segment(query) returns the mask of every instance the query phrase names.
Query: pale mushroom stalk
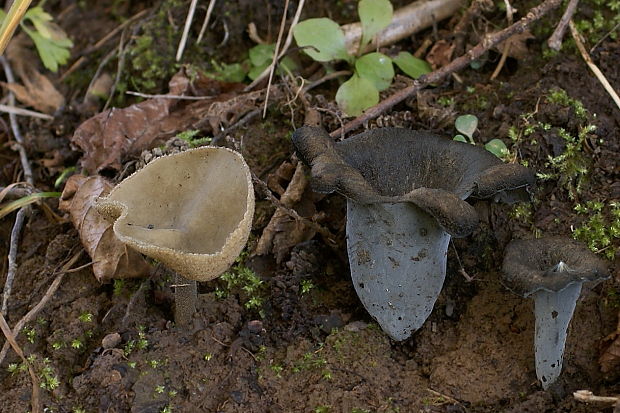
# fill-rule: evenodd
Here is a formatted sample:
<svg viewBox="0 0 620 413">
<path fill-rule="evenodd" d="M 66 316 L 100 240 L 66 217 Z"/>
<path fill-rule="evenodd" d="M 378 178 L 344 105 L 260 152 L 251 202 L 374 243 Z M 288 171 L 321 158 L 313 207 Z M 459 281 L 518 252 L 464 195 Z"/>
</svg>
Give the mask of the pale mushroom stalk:
<svg viewBox="0 0 620 413">
<path fill-rule="evenodd" d="M 404 340 L 420 327 L 429 316 L 445 280 L 447 249 L 451 236 L 462 237 L 469 235 L 478 226 L 478 217 L 473 207 L 463 200 L 469 197 L 488 198 L 533 184 L 533 175 L 522 166 L 505 164 L 483 149 L 422 132 L 389 128 L 375 129 L 335 143 L 322 128 L 304 127 L 294 131 L 293 142 L 302 160 L 312 168 L 312 188 L 321 193 L 337 192 L 347 197 L 347 247 L 353 285 L 366 309 L 393 339 Z"/>
<path fill-rule="evenodd" d="M 231 265 L 244 247 L 250 232 L 254 209 L 254 193 L 249 168 L 239 153 L 222 147 L 202 147 L 156 159 L 117 185 L 107 197 L 98 201 L 97 210 L 114 221 L 114 235 L 121 241 L 140 252 L 159 261 L 175 272 L 175 320 L 179 326 L 189 326 L 196 309 L 197 295 L 196 281 L 208 281 L 217 277 Z"/>
<path fill-rule="evenodd" d="M 503 283 L 514 292 L 525 297 L 533 295 L 535 308 L 535 335 L 534 342 L 536 375 L 545 391 L 560 378 L 563 364 L 563 358 L 569 325 L 581 292 L 583 282 L 603 279 L 607 277 L 607 267 L 604 261 L 598 258 L 583 245 L 571 239 L 560 237 L 551 237 L 541 239 L 512 241 L 507 247 L 503 265 Z"/>
</svg>

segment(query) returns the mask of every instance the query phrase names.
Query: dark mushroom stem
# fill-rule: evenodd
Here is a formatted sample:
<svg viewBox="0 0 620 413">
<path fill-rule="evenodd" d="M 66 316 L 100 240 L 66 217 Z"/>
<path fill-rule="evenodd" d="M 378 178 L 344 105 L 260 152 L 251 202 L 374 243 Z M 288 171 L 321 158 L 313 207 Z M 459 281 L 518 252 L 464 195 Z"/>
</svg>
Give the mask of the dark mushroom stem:
<svg viewBox="0 0 620 413">
<path fill-rule="evenodd" d="M 196 311 L 197 305 L 197 282 L 194 280 L 190 280 L 175 272 L 174 281 L 174 291 L 175 307 L 174 316 L 176 325 L 180 327 L 185 327 L 189 326 L 192 318 Z"/>
</svg>

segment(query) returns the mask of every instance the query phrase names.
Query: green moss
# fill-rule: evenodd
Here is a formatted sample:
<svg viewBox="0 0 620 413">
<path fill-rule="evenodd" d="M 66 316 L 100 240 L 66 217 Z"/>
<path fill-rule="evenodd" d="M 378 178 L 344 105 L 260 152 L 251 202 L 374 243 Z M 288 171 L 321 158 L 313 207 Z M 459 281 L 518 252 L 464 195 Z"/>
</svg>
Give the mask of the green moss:
<svg viewBox="0 0 620 413">
<path fill-rule="evenodd" d="M 585 243 L 594 252 L 601 253 L 610 260 L 614 258 L 620 246 L 620 202 L 610 202 L 606 204 L 598 201 L 589 201 L 584 204 L 577 204 L 574 208 L 577 213 L 587 217 L 580 225 L 573 229 L 573 237 Z"/>
</svg>

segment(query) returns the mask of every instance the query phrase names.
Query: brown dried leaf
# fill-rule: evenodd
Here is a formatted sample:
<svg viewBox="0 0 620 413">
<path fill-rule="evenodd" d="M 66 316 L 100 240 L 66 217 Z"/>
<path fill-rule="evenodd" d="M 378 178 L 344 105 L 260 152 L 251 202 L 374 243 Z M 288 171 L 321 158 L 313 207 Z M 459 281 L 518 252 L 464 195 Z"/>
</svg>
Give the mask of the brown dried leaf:
<svg viewBox="0 0 620 413">
<path fill-rule="evenodd" d="M 451 62 L 453 53 L 456 45 L 445 40 L 439 40 L 434 44 L 429 52 L 426 57 L 426 61 L 430 64 L 434 71 L 435 70 L 444 66 Z"/>
<path fill-rule="evenodd" d="M 523 32 L 515 34 L 505 41 L 498 44 L 495 48 L 498 52 L 502 53 L 504 49 L 505 42 L 510 41 L 510 48 L 508 54 L 508 56 L 519 60 L 524 59 L 529 53 L 527 45 L 527 41 L 535 38 L 530 31 L 527 30 Z"/>
<path fill-rule="evenodd" d="M 149 149 L 182 131 L 189 129 L 199 129 L 209 125 L 214 132 L 235 121 L 249 111 L 256 108 L 259 100 L 264 99 L 264 92 L 255 92 L 239 95 L 242 84 L 221 82 L 199 75 L 192 85 L 185 72 L 181 71 L 172 78 L 169 85 L 169 95 L 187 95 L 212 96 L 212 98 L 196 101 L 190 101 L 171 98 L 153 98 L 123 109 L 111 109 L 92 117 L 79 126 L 71 141 L 84 152 L 81 163 L 87 171 L 96 172 L 106 168 L 119 170 L 123 159 L 127 156 L 139 154 L 142 150 Z"/>
<path fill-rule="evenodd" d="M 22 103 L 44 113 L 52 114 L 64 105 L 65 101 L 64 97 L 47 77 L 38 72 L 36 68 L 31 62 L 36 60 L 34 54 L 26 47 L 27 43 L 27 39 L 21 35 L 12 40 L 7 50 L 7 56 L 13 67 L 17 75 L 23 83 L 23 85 L 15 83 L 1 83 L 14 93 L 16 98 Z"/>
<path fill-rule="evenodd" d="M 72 175 L 68 180 L 62 193 L 59 206 L 61 210 L 69 212 L 73 224 L 78 231 L 81 242 L 93 261 L 93 272 L 98 281 L 106 282 L 114 278 L 132 278 L 144 276 L 148 273 L 150 267 L 140 254 L 129 248 L 115 237 L 111 223 L 107 222 L 93 207 L 98 197 L 104 196 L 114 187 L 111 183 L 99 176 Z"/>
</svg>

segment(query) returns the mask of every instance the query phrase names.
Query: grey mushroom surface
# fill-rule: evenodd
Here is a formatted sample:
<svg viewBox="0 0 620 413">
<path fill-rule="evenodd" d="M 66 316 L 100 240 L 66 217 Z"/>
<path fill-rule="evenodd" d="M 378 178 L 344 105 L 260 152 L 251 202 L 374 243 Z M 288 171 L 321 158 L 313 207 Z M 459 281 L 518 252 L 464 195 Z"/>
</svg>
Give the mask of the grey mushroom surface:
<svg viewBox="0 0 620 413">
<path fill-rule="evenodd" d="M 517 294 L 525 297 L 532 296 L 534 300 L 535 324 L 535 335 L 534 340 L 536 373 L 545 391 L 557 381 L 561 373 L 568 328 L 579 298 L 583 282 L 600 280 L 608 278 L 608 267 L 606 262 L 595 255 L 583 244 L 567 237 L 550 237 L 530 240 L 514 240 L 507 246 L 502 269 L 502 281 L 505 286 Z"/>
<path fill-rule="evenodd" d="M 312 187 L 316 192 L 327 193 L 335 192 L 347 197 L 347 246 L 352 280 L 357 293 L 365 307 L 394 340 L 404 340 L 420 327 L 430 314 L 445 279 L 447 252 L 450 236 L 464 237 L 472 233 L 478 225 L 479 217 L 472 206 L 464 200 L 469 197 L 509 200 L 516 197 L 500 195 L 522 190 L 535 183 L 534 175 L 523 166 L 506 164 L 484 149 L 423 132 L 392 128 L 373 129 L 337 143 L 323 129 L 316 127 L 303 127 L 296 130 L 292 139 L 301 159 L 311 167 Z"/>
</svg>

